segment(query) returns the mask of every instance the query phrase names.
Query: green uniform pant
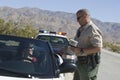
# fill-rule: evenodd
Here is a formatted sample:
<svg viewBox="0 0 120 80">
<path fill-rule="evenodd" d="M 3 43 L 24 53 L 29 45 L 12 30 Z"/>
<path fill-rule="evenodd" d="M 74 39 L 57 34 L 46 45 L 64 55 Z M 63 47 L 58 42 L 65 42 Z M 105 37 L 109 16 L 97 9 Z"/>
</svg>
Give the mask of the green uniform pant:
<svg viewBox="0 0 120 80">
<path fill-rule="evenodd" d="M 75 71 L 73 80 L 97 80 L 97 76 L 99 64 L 97 64 L 94 68 L 90 65 L 91 63 L 84 64 L 80 63 L 79 62 L 78 60 L 77 63 L 76 63 L 78 67 L 79 68 Z"/>
</svg>

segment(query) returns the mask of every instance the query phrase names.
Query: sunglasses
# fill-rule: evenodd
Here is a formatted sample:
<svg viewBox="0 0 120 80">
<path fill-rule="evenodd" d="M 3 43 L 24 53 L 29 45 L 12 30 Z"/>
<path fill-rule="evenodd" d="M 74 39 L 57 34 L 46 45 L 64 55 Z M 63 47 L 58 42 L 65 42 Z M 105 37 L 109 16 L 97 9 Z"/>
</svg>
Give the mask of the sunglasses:
<svg viewBox="0 0 120 80">
<path fill-rule="evenodd" d="M 84 16 L 80 16 L 76 18 L 78 19 L 76 20 L 78 20 Z"/>
</svg>

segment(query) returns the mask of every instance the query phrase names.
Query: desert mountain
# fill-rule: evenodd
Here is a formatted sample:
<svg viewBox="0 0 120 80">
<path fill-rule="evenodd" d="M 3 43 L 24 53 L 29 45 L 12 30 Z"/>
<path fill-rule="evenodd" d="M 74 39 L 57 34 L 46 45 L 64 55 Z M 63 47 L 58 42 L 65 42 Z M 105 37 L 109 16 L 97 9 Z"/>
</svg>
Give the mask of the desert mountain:
<svg viewBox="0 0 120 80">
<path fill-rule="evenodd" d="M 0 18 L 5 19 L 3 20 L 7 21 L 11 20 L 17 23 L 21 23 L 21 22 L 23 23 L 32 24 L 35 28 L 40 29 L 42 29 L 54 31 L 60 31 L 67 32 L 67 36 L 71 37 L 72 38 L 74 37 L 76 29 L 80 26 L 79 25 L 76 20 L 76 17 L 74 13 L 70 13 L 57 11 L 52 11 L 44 10 L 36 8 L 27 8 L 29 7 L 19 8 L 4 7 L 0 7 Z M 92 18 L 93 22 L 102 30 L 104 38 L 104 41 L 115 42 L 119 42 L 120 44 L 120 23 L 110 22 L 103 22 L 99 20 L 95 19 Z"/>
</svg>

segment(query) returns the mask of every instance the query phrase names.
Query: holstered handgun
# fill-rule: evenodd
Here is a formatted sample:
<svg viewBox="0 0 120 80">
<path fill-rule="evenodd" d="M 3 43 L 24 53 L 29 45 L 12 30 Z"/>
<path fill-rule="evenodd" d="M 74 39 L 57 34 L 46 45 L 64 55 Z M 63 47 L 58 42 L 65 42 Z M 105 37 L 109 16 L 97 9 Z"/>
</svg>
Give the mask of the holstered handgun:
<svg viewBox="0 0 120 80">
<path fill-rule="evenodd" d="M 99 65 L 100 61 L 100 53 L 99 52 L 95 54 L 93 54 L 89 56 L 92 64 L 91 63 L 92 68 L 95 68 L 98 63 Z"/>
</svg>

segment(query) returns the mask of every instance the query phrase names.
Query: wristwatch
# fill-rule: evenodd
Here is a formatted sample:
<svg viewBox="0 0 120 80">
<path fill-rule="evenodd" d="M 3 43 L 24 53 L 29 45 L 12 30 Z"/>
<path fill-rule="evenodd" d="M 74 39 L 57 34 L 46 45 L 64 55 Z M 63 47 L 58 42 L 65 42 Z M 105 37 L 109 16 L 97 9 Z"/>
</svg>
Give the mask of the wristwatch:
<svg viewBox="0 0 120 80">
<path fill-rule="evenodd" d="M 83 48 L 80 49 L 80 54 L 83 54 L 84 52 Z"/>
</svg>

